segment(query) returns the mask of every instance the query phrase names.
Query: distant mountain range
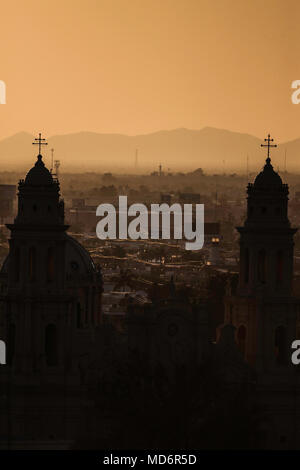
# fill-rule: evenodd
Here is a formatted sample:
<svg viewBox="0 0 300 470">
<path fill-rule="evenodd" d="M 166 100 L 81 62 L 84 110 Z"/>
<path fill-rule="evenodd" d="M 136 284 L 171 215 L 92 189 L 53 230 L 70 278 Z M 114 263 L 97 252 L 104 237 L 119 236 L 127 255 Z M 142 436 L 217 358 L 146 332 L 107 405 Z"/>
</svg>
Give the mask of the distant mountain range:
<svg viewBox="0 0 300 470">
<path fill-rule="evenodd" d="M 160 162 L 165 170 L 188 170 L 201 167 L 206 171 L 223 172 L 246 171 L 247 154 L 249 158 L 249 171 L 254 171 L 263 166 L 266 151 L 260 148 L 261 140 L 253 136 L 220 129 L 206 127 L 200 130 L 193 130 L 182 128 L 142 135 L 132 136 L 117 134 L 106 134 L 87 132 L 53 136 L 48 139 L 48 145 L 42 152 L 47 165 L 51 166 L 50 148 L 55 148 L 54 159 L 61 160 L 62 170 L 108 170 L 117 171 L 118 169 L 130 172 L 135 171 L 135 155 L 138 148 L 138 170 L 156 170 Z M 31 145 L 35 136 L 22 132 L 0 141 L 0 170 L 27 168 L 35 161 L 36 149 Z M 284 169 L 286 152 L 287 171 L 300 170 L 300 138 L 289 142 L 280 144 L 277 149 L 272 150 L 272 161 L 275 168 Z"/>
</svg>

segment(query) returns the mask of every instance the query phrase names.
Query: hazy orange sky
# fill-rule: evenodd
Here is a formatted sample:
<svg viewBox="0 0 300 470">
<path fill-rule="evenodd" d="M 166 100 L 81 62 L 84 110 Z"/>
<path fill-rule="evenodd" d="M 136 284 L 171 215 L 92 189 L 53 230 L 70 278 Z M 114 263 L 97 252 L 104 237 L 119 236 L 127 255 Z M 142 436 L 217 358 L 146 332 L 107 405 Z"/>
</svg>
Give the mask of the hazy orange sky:
<svg viewBox="0 0 300 470">
<path fill-rule="evenodd" d="M 300 1 L 204 0 L 14 0 L 1 3 L 0 56 L 0 80 L 5 80 L 7 87 L 7 105 L 0 105 L 0 139 L 22 130 L 34 133 L 41 131 L 48 136 L 85 130 L 109 133 L 137 134 L 181 127 L 197 129 L 207 126 L 229 129 L 262 137 L 269 131 L 280 141 L 300 137 L 300 105 L 291 104 L 291 82 L 300 78 Z"/>
</svg>

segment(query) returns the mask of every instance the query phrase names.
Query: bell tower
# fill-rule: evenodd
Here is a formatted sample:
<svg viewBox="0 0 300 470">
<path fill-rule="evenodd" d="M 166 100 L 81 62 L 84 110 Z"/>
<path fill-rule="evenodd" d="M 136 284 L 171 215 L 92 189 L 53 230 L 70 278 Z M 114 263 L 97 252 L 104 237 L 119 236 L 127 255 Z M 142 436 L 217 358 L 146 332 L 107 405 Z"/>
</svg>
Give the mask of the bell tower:
<svg viewBox="0 0 300 470">
<path fill-rule="evenodd" d="M 229 292 L 225 304 L 225 322 L 233 324 L 236 328 L 236 340 L 244 357 L 259 370 L 269 370 L 275 367 L 290 364 L 289 355 L 290 345 L 296 336 L 296 325 L 299 308 L 299 300 L 292 296 L 293 266 L 293 237 L 297 230 L 291 227 L 288 217 L 288 185 L 283 183 L 278 173 L 274 171 L 270 156 L 270 148 L 277 146 L 272 144 L 273 140 L 269 134 L 262 147 L 267 147 L 267 158 L 263 169 L 256 177 L 254 182 L 247 185 L 247 215 L 244 225 L 236 228 L 240 235 L 240 256 L 239 281 L 235 294 Z"/>
<path fill-rule="evenodd" d="M 63 263 L 64 255 L 65 233 L 68 226 L 64 224 L 64 203 L 60 196 L 59 181 L 54 178 L 43 162 L 41 152 L 41 145 L 47 145 L 40 133 L 34 144 L 39 144 L 39 152 L 36 163 L 28 172 L 25 179 L 19 180 L 18 193 L 18 211 L 14 223 L 7 225 L 11 232 L 8 277 L 8 287 L 17 292 L 21 290 L 24 295 L 35 296 L 37 292 L 44 291 L 48 293 L 54 289 L 64 289 L 64 267 Z"/>
<path fill-rule="evenodd" d="M 240 234 L 240 259 L 239 294 L 254 294 L 260 292 L 274 296 L 289 296 L 292 292 L 293 260 L 293 237 L 297 229 L 291 228 L 288 216 L 288 184 L 283 184 L 280 175 L 274 171 L 269 154 L 272 140 L 269 134 L 267 140 L 268 153 L 264 168 L 257 176 L 253 184 L 248 184 L 247 193 L 247 216 L 244 226 L 236 228 Z"/>
<path fill-rule="evenodd" d="M 61 332 L 69 311 L 69 300 L 66 294 L 65 271 L 66 231 L 68 226 L 64 224 L 64 204 L 60 196 L 59 182 L 52 175 L 45 165 L 41 154 L 41 146 L 46 144 L 40 133 L 34 144 L 39 144 L 39 153 L 34 166 L 30 169 L 25 178 L 19 181 L 18 190 L 18 212 L 13 224 L 6 225 L 11 232 L 9 255 L 3 268 L 7 275 L 7 291 L 5 304 L 6 308 L 8 348 L 8 362 L 14 365 L 15 369 L 24 373 L 35 374 L 42 368 L 46 369 L 47 363 L 56 366 L 56 370 L 63 365 L 65 353 L 62 344 L 58 337 L 58 331 Z"/>
</svg>

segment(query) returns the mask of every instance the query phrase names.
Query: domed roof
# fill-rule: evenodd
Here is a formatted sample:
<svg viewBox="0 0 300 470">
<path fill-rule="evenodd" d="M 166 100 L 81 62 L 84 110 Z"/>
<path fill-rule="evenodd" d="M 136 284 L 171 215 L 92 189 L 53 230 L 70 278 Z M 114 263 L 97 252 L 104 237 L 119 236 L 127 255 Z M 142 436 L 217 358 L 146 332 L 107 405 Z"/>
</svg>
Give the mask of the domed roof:
<svg viewBox="0 0 300 470">
<path fill-rule="evenodd" d="M 282 180 L 278 173 L 274 171 L 273 167 L 271 164 L 271 159 L 267 157 L 266 162 L 266 163 L 262 172 L 259 173 L 256 177 L 254 184 L 254 186 L 258 187 L 273 186 L 281 186 L 282 184 Z"/>
<path fill-rule="evenodd" d="M 95 271 L 95 266 L 91 257 L 87 250 L 75 239 L 69 235 L 67 235 L 66 252 L 66 261 L 67 265 L 65 271 L 80 274 L 87 274 Z"/>
<path fill-rule="evenodd" d="M 66 234 L 65 262 L 65 272 L 69 275 L 74 275 L 78 277 L 83 277 L 93 273 L 96 271 L 96 267 L 89 253 L 77 240 L 70 236 L 71 235 Z M 7 274 L 9 266 L 9 260 L 10 254 L 8 254 L 4 261 L 0 270 L 0 273 Z"/>
<path fill-rule="evenodd" d="M 37 160 L 34 166 L 29 171 L 26 176 L 25 180 L 25 184 L 33 185 L 35 186 L 46 185 L 50 185 L 53 183 L 53 179 L 51 174 L 49 170 L 46 168 L 41 155 L 38 155 Z"/>
</svg>

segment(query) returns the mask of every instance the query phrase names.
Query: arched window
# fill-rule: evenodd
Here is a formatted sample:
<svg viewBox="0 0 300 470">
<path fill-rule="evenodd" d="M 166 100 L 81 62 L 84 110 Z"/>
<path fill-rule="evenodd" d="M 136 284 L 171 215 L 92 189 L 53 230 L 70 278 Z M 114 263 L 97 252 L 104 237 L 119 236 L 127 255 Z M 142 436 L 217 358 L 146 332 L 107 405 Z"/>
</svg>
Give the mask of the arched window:
<svg viewBox="0 0 300 470">
<path fill-rule="evenodd" d="M 58 363 L 57 339 L 57 329 L 55 325 L 53 324 L 48 324 L 45 330 L 45 348 L 46 362 L 48 366 L 56 366 Z"/>
<path fill-rule="evenodd" d="M 15 282 L 19 282 L 20 278 L 20 251 L 19 247 L 16 247 L 14 251 L 14 278 Z"/>
<path fill-rule="evenodd" d="M 7 363 L 8 365 L 12 365 L 15 353 L 15 349 L 16 329 L 15 324 L 11 323 L 12 324 L 9 324 L 8 332 L 7 351 Z"/>
<path fill-rule="evenodd" d="M 258 262 L 257 266 L 258 270 L 257 276 L 258 274 L 258 279 L 261 283 L 265 283 L 266 281 L 266 251 L 263 249 L 261 249 L 258 253 Z"/>
<path fill-rule="evenodd" d="M 85 288 L 85 324 L 88 324 L 89 320 L 89 288 Z"/>
<path fill-rule="evenodd" d="M 229 309 L 229 323 L 232 324 L 233 318 L 233 306 L 234 305 L 230 304 Z"/>
<path fill-rule="evenodd" d="M 277 253 L 276 260 L 276 279 L 277 283 L 281 283 L 283 280 L 283 253 L 280 249 Z"/>
<path fill-rule="evenodd" d="M 93 287 L 92 290 L 92 294 L 91 311 L 91 316 L 92 324 L 95 325 L 96 323 L 96 318 L 95 313 L 96 315 L 95 300 L 96 295 L 95 292 L 95 287 Z"/>
<path fill-rule="evenodd" d="M 47 281 L 50 282 L 54 280 L 55 272 L 54 254 L 54 250 L 53 247 L 49 247 L 47 253 Z"/>
<path fill-rule="evenodd" d="M 245 356 L 246 348 L 246 328 L 244 325 L 240 325 L 237 332 L 237 341 L 238 347 L 243 356 Z"/>
<path fill-rule="evenodd" d="M 247 248 L 245 248 L 244 255 L 244 282 L 247 283 L 248 283 L 249 279 L 249 249 Z"/>
<path fill-rule="evenodd" d="M 286 364 L 286 328 L 283 326 L 278 326 L 275 330 L 275 353 L 276 361 L 277 365 L 282 365 Z"/>
<path fill-rule="evenodd" d="M 76 320 L 76 324 L 77 328 L 81 328 L 81 307 L 80 302 L 77 303 Z"/>
<path fill-rule="evenodd" d="M 29 279 L 30 281 L 34 281 L 36 278 L 36 251 L 35 247 L 30 247 L 29 252 Z"/>
</svg>

